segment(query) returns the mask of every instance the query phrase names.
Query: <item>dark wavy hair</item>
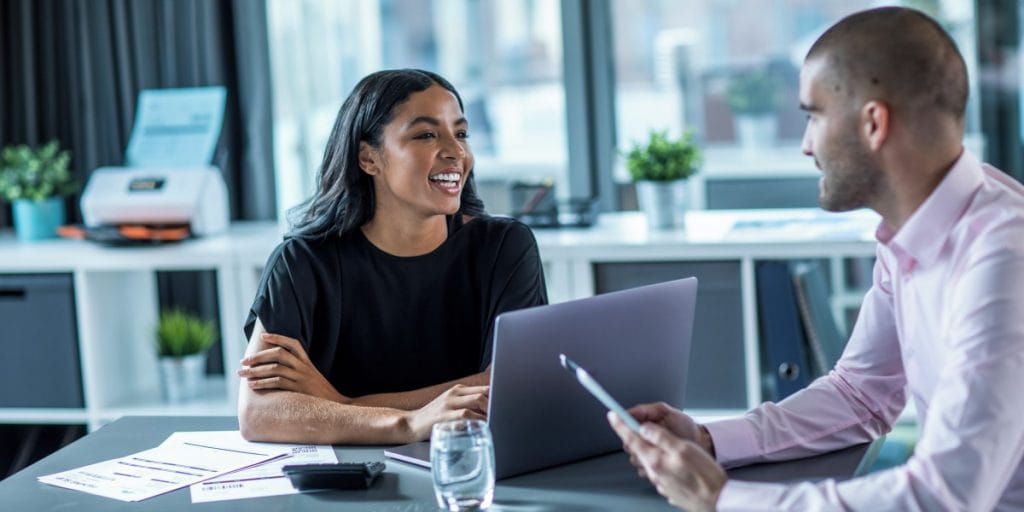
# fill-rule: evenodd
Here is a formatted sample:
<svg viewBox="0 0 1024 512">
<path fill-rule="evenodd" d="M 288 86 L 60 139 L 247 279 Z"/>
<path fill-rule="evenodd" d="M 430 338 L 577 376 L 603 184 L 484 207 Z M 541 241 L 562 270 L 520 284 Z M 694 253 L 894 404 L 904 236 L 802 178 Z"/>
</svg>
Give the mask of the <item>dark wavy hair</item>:
<svg viewBox="0 0 1024 512">
<path fill-rule="evenodd" d="M 358 163 L 360 143 L 365 141 L 374 148 L 381 148 L 384 127 L 392 120 L 395 108 L 406 101 L 413 93 L 423 91 L 436 84 L 451 92 L 464 110 L 462 99 L 451 83 L 435 73 L 416 69 L 381 70 L 365 77 L 357 84 L 340 109 L 325 150 L 323 161 L 318 172 L 316 190 L 313 196 L 289 212 L 289 216 L 295 220 L 288 236 L 303 239 L 324 239 L 333 235 L 341 236 L 371 221 L 375 208 L 375 194 L 371 176 L 362 171 Z M 471 170 L 462 192 L 459 214 L 474 216 L 486 215 L 484 205 L 475 192 L 474 176 Z"/>
</svg>

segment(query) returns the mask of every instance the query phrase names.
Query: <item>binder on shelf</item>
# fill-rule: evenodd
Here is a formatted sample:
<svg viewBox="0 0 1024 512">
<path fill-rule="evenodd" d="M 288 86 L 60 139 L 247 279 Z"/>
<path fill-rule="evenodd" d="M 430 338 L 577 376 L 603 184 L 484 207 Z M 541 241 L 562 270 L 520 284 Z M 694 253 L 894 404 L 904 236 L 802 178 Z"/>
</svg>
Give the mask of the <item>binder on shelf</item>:
<svg viewBox="0 0 1024 512">
<path fill-rule="evenodd" d="M 806 349 L 807 341 L 802 323 L 789 262 L 784 261 L 758 261 L 756 265 L 756 284 L 757 292 L 759 333 L 762 347 L 761 356 L 763 397 L 767 400 L 779 401 L 808 385 L 813 377 Z"/>
</svg>

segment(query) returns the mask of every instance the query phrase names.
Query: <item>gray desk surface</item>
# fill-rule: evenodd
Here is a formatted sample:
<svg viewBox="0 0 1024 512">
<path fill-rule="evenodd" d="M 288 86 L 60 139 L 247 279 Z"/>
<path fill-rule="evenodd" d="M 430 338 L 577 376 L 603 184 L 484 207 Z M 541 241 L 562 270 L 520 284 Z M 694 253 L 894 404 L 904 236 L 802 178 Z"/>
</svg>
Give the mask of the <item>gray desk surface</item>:
<svg viewBox="0 0 1024 512">
<path fill-rule="evenodd" d="M 372 489 L 363 491 L 336 491 L 198 504 L 191 504 L 188 490 L 180 490 L 137 503 L 127 503 L 38 483 L 37 477 L 70 469 L 155 447 L 174 431 L 237 430 L 237 420 L 232 417 L 125 417 L 108 425 L 0 482 L 0 509 L 15 511 L 84 511 L 99 510 L 165 511 L 179 510 L 212 511 L 245 510 L 275 511 L 364 510 L 406 512 L 437 510 L 429 471 L 387 459 L 387 469 Z M 640 479 L 624 454 L 620 452 L 500 481 L 496 491 L 494 511 L 673 510 L 647 482 Z M 873 451 L 865 444 L 821 456 L 783 463 L 754 465 L 731 471 L 729 476 L 745 480 L 784 481 L 833 477 L 843 479 L 853 477 Z M 384 460 L 381 447 L 345 447 L 335 447 L 340 461 Z"/>
</svg>

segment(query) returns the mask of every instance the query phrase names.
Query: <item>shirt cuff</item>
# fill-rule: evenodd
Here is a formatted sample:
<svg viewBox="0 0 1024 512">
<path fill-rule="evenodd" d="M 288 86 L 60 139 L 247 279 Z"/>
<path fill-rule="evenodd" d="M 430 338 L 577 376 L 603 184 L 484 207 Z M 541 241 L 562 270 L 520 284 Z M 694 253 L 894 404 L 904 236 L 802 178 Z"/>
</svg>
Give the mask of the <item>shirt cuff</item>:
<svg viewBox="0 0 1024 512">
<path fill-rule="evenodd" d="M 785 493 L 786 489 L 785 485 L 777 484 L 739 481 L 731 479 L 726 482 L 716 504 L 716 509 L 720 512 L 743 511 L 747 512 L 760 511 L 767 511 L 776 512 L 782 509 L 782 497 Z"/>
<path fill-rule="evenodd" d="M 761 455 L 753 428 L 745 417 L 740 417 L 708 423 L 704 425 L 711 437 L 713 442 L 717 461 L 725 467 L 737 466 L 757 460 Z"/>
</svg>

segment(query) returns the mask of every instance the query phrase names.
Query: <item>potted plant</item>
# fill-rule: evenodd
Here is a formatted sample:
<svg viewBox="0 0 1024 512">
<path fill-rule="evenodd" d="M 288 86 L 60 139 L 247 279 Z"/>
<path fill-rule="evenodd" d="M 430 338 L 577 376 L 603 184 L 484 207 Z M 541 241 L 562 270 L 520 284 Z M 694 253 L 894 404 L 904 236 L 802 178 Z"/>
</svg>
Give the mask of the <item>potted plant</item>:
<svg viewBox="0 0 1024 512">
<path fill-rule="evenodd" d="M 202 319 L 179 310 L 172 310 L 161 315 L 156 331 L 157 348 L 161 378 L 166 399 L 170 402 L 181 402 L 198 395 L 202 385 L 205 367 L 206 350 L 212 345 L 217 335 L 217 331 L 212 321 Z"/>
<path fill-rule="evenodd" d="M 767 69 L 748 70 L 735 76 L 729 84 L 727 92 L 728 102 L 733 113 L 737 135 L 741 146 L 747 151 L 769 147 L 774 143 L 776 136 L 776 112 L 780 104 L 780 90 L 778 77 Z"/>
<path fill-rule="evenodd" d="M 693 141 L 693 133 L 687 132 L 677 139 L 669 138 L 667 131 L 652 131 L 647 144 L 636 144 L 625 154 L 627 169 L 635 182 L 639 205 L 647 217 L 649 226 L 660 229 L 683 225 L 687 195 L 686 179 L 696 173 L 701 157 L 700 150 Z"/>
<path fill-rule="evenodd" d="M 74 181 L 68 169 L 70 157 L 68 152 L 60 150 L 58 142 L 53 141 L 37 149 L 33 149 L 26 145 L 10 146 L 4 149 L 0 158 L 0 196 L 12 203 L 14 223 L 18 238 L 26 241 L 56 237 L 57 228 L 65 222 L 64 197 L 75 192 Z"/>
</svg>

